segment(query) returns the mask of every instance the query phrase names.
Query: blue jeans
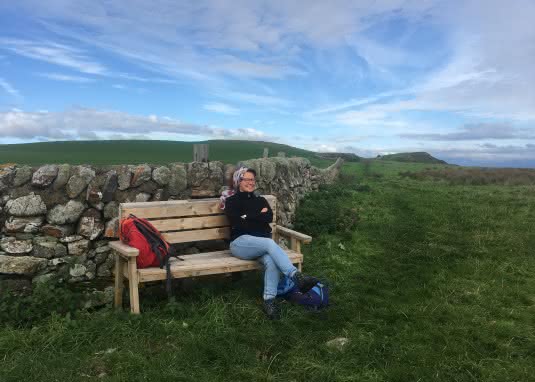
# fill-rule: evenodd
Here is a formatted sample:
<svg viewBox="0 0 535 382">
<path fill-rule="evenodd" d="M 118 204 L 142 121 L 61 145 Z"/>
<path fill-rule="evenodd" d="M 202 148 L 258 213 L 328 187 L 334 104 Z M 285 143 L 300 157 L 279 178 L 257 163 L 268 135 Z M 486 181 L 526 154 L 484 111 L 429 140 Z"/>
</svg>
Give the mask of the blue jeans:
<svg viewBox="0 0 535 382">
<path fill-rule="evenodd" d="M 249 235 L 242 235 L 231 242 L 230 247 L 232 255 L 241 259 L 248 260 L 256 259 L 263 264 L 265 272 L 264 275 L 264 287 L 263 298 L 268 299 L 276 297 L 280 273 L 290 277 L 294 274 L 297 269 L 291 262 L 287 255 L 284 251 L 275 241 L 270 238 L 257 237 Z"/>
</svg>

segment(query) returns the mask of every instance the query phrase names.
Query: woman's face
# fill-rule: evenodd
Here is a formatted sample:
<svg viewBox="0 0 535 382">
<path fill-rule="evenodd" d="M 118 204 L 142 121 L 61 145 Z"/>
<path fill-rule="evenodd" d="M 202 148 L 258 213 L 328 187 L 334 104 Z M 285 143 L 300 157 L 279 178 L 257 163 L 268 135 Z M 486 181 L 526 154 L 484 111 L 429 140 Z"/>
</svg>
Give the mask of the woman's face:
<svg viewBox="0 0 535 382">
<path fill-rule="evenodd" d="M 255 176 L 254 174 L 250 172 L 246 172 L 241 180 L 239 184 L 239 190 L 242 192 L 253 192 L 255 189 L 256 184 L 255 180 Z"/>
</svg>

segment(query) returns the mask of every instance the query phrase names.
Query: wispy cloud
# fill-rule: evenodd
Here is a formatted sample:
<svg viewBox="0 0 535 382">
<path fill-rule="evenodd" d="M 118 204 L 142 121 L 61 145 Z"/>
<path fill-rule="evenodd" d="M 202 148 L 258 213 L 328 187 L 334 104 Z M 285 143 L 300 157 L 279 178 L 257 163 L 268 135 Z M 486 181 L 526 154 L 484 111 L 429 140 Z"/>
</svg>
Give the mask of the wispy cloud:
<svg viewBox="0 0 535 382">
<path fill-rule="evenodd" d="M 166 78 L 150 77 L 143 77 L 126 73 L 113 73 L 112 76 L 114 77 L 135 81 L 147 83 L 147 82 L 156 83 L 172 84 L 176 84 L 178 82 L 175 80 Z"/>
<path fill-rule="evenodd" d="M 228 115 L 237 115 L 241 112 L 236 108 L 226 104 L 220 103 L 208 103 L 210 104 L 205 104 L 203 107 L 204 109 L 209 111 Z"/>
<path fill-rule="evenodd" d="M 294 102 L 284 98 L 270 95 L 252 93 L 236 91 L 224 91 L 220 90 L 212 93 L 213 95 L 224 99 L 230 99 L 238 102 L 242 102 L 261 106 L 278 107 L 289 107 L 295 105 Z"/>
<path fill-rule="evenodd" d="M 21 96 L 18 90 L 16 89 L 9 83 L 4 79 L 2 78 L 0 78 L 0 88 L 2 88 L 5 92 L 18 99 L 21 97 Z"/>
<path fill-rule="evenodd" d="M 43 61 L 76 70 L 83 73 L 100 75 L 108 73 L 106 67 L 100 63 L 93 60 L 83 51 L 77 48 L 50 41 L 36 41 L 8 38 L 0 38 L 0 44 L 3 48 L 20 55 L 30 58 Z"/>
<path fill-rule="evenodd" d="M 88 83 L 93 82 L 96 80 L 93 78 L 91 78 L 79 76 L 68 75 L 57 73 L 39 73 L 38 75 L 52 80 L 68 82 L 83 83 Z"/>
</svg>

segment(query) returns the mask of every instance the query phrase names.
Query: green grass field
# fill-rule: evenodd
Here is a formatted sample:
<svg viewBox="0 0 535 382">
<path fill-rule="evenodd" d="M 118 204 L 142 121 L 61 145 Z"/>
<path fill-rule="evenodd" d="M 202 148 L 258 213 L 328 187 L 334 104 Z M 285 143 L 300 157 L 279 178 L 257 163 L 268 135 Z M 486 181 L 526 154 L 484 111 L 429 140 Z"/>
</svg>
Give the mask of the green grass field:
<svg viewBox="0 0 535 382">
<path fill-rule="evenodd" d="M 535 186 L 464 186 L 400 177 L 398 172 L 422 170 L 423 165 L 382 162 L 344 164 L 342 184 L 349 192 L 331 191 L 330 196 L 340 194 L 341 205 L 358 212 L 359 219 L 352 234 L 321 233 L 321 227 L 310 227 L 319 233 L 311 244 L 305 247 L 305 271 L 319 276 L 330 283 L 332 306 L 320 314 L 307 313 L 301 307 L 283 304 L 283 320 L 276 322 L 267 321 L 260 310 L 261 275 L 253 272 L 234 282 L 227 278 L 197 280 L 187 292 L 178 296 L 176 304 L 167 304 L 162 294 L 141 297 L 143 315 L 136 317 L 107 310 L 77 314 L 73 317 L 54 316 L 37 322 L 30 329 L 6 325 L 0 329 L 0 381 L 17 381 L 323 381 L 535 381 Z M 303 201 L 302 210 L 329 209 L 329 203 L 318 203 L 322 195 Z M 337 337 L 347 337 L 350 342 L 343 351 L 329 349 L 324 343 Z M 300 219 L 310 218 L 305 211 Z"/>
<path fill-rule="evenodd" d="M 48 163 L 91 164 L 95 165 L 148 163 L 153 164 L 165 164 L 175 162 L 191 162 L 193 158 L 193 142 L 121 140 L 123 141 L 79 141 L 0 145 L 0 163 L 14 163 L 36 165 Z M 265 147 L 269 148 L 269 156 L 276 156 L 278 152 L 283 151 L 288 157 L 297 156 L 309 158 L 314 166 L 325 167 L 334 162 L 333 161 L 316 158 L 313 152 L 285 145 L 267 142 L 247 141 L 216 140 L 203 142 L 209 144 L 209 159 L 213 161 L 220 161 L 233 164 L 241 160 L 261 158 Z"/>
</svg>

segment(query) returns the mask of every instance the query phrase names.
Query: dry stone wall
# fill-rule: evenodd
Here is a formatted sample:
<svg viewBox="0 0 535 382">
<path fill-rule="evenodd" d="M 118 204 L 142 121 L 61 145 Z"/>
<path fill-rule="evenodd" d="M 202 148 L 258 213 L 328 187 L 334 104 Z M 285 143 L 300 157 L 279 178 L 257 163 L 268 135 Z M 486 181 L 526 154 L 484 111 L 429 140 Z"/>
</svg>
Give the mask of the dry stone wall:
<svg viewBox="0 0 535 382">
<path fill-rule="evenodd" d="M 8 286 L 26 286 L 53 278 L 72 283 L 111 277 L 115 258 L 108 245 L 109 241 L 117 238 L 119 224 L 118 219 L 118 203 L 218 197 L 235 167 L 218 162 L 195 162 L 190 163 L 174 163 L 164 166 L 139 165 L 95 166 L 82 165 L 54 164 L 35 167 L 20 165 L 4 166 L 0 168 L 0 292 Z M 308 192 L 315 190 L 322 184 L 331 182 L 337 177 L 341 161 L 326 169 L 319 169 L 311 166 L 308 160 L 301 158 L 265 158 L 246 161 L 245 165 L 256 169 L 259 193 L 276 195 L 279 202 L 277 207 L 278 224 L 290 225 L 299 200 Z M 186 248 L 191 254 L 196 249 Z"/>
</svg>

